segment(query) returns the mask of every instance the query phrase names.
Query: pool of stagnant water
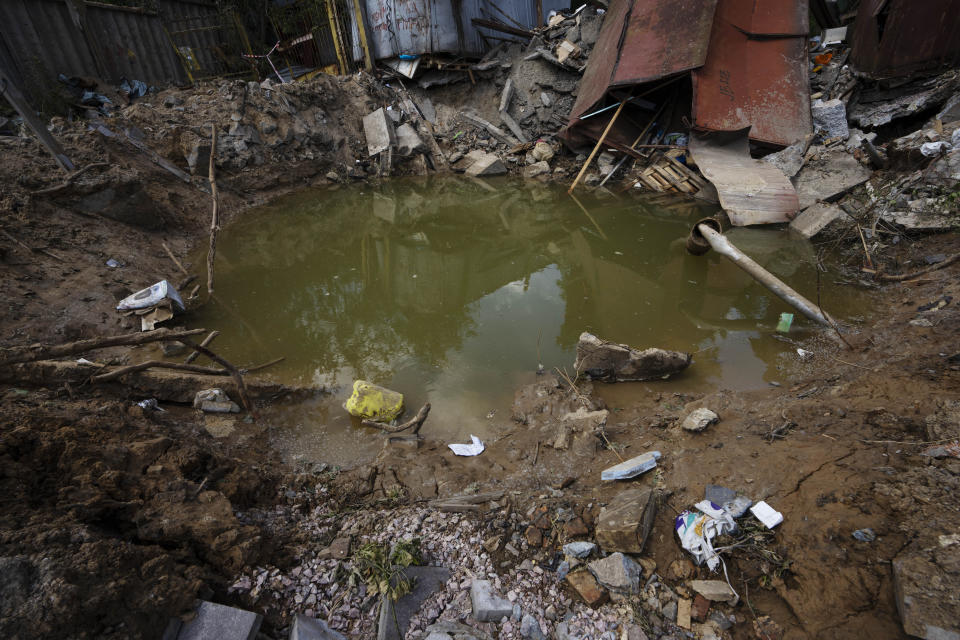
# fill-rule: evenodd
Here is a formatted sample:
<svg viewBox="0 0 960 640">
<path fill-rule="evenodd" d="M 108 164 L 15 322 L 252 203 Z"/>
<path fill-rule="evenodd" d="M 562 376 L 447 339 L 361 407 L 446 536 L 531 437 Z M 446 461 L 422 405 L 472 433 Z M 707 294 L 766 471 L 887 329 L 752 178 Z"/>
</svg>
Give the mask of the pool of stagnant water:
<svg viewBox="0 0 960 640">
<path fill-rule="evenodd" d="M 239 366 L 250 366 L 283 356 L 285 360 L 262 374 L 289 384 L 322 386 L 330 392 L 301 403 L 276 403 L 264 413 L 277 447 L 289 457 L 349 466 L 372 459 L 383 443 L 378 431 L 363 427 L 342 408 L 355 379 L 367 380 L 404 393 L 409 416 L 427 401 L 433 408 L 421 434 L 448 442 L 469 442 L 471 434 L 490 439 L 508 421 L 515 389 L 535 380 L 538 367 L 572 370 L 578 336 L 584 331 L 638 348 L 655 347 L 693 352 L 694 362 L 685 373 L 658 384 L 671 391 L 747 390 L 784 379 L 798 360 L 793 346 L 777 339 L 776 324 L 789 307 L 716 253 L 698 257 L 687 254 L 684 241 L 694 221 L 716 212 L 714 207 L 688 199 L 663 200 L 630 193 L 568 196 L 563 186 L 505 178 L 482 181 L 459 177 L 393 179 L 376 186 L 331 187 L 300 192 L 253 211 L 221 233 L 216 256 L 216 297 L 197 312 L 196 324 L 222 332 L 214 344 L 216 351 Z M 803 294 L 816 300 L 818 260 L 812 243 L 782 228 L 739 228 L 727 233 L 736 246 Z M 819 268 L 821 305 L 841 320 L 857 319 L 867 304 L 852 288 L 835 286 L 836 276 Z M 815 329 L 797 313 L 791 332 L 795 338 Z"/>
</svg>

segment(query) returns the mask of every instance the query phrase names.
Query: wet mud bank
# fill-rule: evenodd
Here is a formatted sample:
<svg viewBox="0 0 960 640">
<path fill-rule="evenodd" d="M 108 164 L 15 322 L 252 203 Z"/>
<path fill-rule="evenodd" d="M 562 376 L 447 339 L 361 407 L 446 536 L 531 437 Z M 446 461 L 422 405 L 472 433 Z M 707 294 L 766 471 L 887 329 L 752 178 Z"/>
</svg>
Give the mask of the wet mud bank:
<svg viewBox="0 0 960 640">
<path fill-rule="evenodd" d="M 831 285 L 869 297 L 869 311 L 843 327 L 846 345 L 824 330 L 775 342 L 792 365 L 767 388 L 731 391 L 658 381 L 623 383 L 569 381 L 548 372 L 518 389 L 509 410 L 499 411 L 482 455 L 457 458 L 427 429 L 417 447 L 395 445 L 371 428 L 364 436 L 379 443 L 374 463 L 343 471 L 312 457 L 294 465 L 274 447 L 271 421 L 201 414 L 187 406 L 163 402 L 164 413 L 135 405 L 145 394 L 122 386 L 8 380 L 0 388 L 0 564 L 0 626 L 7 637 L 155 637 L 171 617 L 189 616 L 196 597 L 246 608 L 266 616 L 260 632 L 266 638 L 286 638 L 297 613 L 320 617 L 351 638 L 375 636 L 380 602 L 360 576 L 358 550 L 419 537 L 420 564 L 444 565 L 451 573 L 411 618 L 408 637 L 422 637 L 432 623 L 461 624 L 494 638 L 532 637 L 532 623 L 551 637 L 762 637 L 902 637 L 921 623 L 950 628 L 944 614 L 957 609 L 957 456 L 949 446 L 958 436 L 956 266 L 882 285 L 861 270 L 864 250 L 854 230 L 832 234 Z M 2 247 L 2 346 L 48 344 L 135 331 L 139 323 L 112 311 L 117 300 L 162 278 L 182 279 L 164 244 L 192 270 L 188 255 L 204 242 L 210 204 L 202 174 L 184 182 L 125 142 L 63 122 L 62 139 L 73 156 L 89 164 L 109 163 L 65 185 L 33 143 L 3 141 L 3 230 L 13 238 Z M 342 88 L 288 98 L 318 126 L 282 135 L 270 163 L 246 159 L 240 144 L 224 151 L 222 205 L 229 224 L 242 223 L 249 207 L 303 186 L 365 188 L 359 119 L 337 115 L 377 104 L 379 90 L 354 79 L 332 80 Z M 694 564 L 676 540 L 675 517 L 703 499 L 707 484 L 726 487 L 781 511 L 783 524 L 724 556 L 730 584 L 741 596 L 737 605 L 715 603 L 687 628 L 678 626 L 687 600 L 698 603 L 689 581 L 720 577 Z M 564 543 L 596 540 L 601 510 L 629 488 L 656 491 L 657 514 L 638 562 L 643 568 L 642 596 L 608 589 L 611 602 L 592 608 L 562 574 Z M 960 249 L 957 234 L 923 235 L 902 230 L 870 239 L 872 265 L 888 273 L 909 273 Z M 185 105 L 150 105 L 153 110 L 198 106 L 188 129 L 164 153 L 190 172 L 189 162 L 212 104 L 226 117 L 252 96 L 230 83 L 192 94 Z M 470 592 L 484 578 L 513 605 L 507 622 L 477 620 Z M 662 453 L 656 469 L 629 481 L 602 482 L 601 470 L 652 449 Z M 161 356 L 154 347 L 102 351 L 84 356 L 100 364 L 128 364 Z M 720 418 L 699 433 L 681 427 L 690 412 L 703 406 Z M 164 141 L 165 119 L 144 115 L 137 128 Z M 606 412 L 604 421 L 563 419 L 576 413 Z M 450 497 L 483 496 L 451 513 Z M 719 356 L 695 352 L 691 370 Z M 287 400 L 260 401 L 261 412 Z M 899 178 L 882 174 L 878 187 Z M 870 194 L 856 191 L 865 208 Z"/>
</svg>

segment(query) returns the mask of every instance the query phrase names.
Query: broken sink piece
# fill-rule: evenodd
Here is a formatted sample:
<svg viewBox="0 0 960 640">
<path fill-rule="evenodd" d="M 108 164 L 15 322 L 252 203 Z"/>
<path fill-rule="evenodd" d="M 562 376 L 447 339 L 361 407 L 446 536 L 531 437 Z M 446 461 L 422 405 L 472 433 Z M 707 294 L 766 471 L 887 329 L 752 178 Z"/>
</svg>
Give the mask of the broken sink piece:
<svg viewBox="0 0 960 640">
<path fill-rule="evenodd" d="M 606 481 L 617 480 L 623 480 L 635 477 L 657 466 L 657 461 L 661 456 L 660 451 L 651 451 L 640 455 L 609 468 L 602 471 L 601 475 L 601 479 Z"/>
<path fill-rule="evenodd" d="M 120 311 L 125 311 L 150 308 L 168 300 L 172 301 L 179 311 L 184 311 L 185 307 L 178 293 L 172 284 L 166 280 L 162 280 L 155 284 L 139 291 L 125 298 L 118 303 L 116 309 Z"/>
<path fill-rule="evenodd" d="M 764 501 L 759 501 L 750 508 L 751 513 L 769 529 L 773 529 L 778 525 L 783 522 L 783 515 L 771 507 Z"/>
</svg>

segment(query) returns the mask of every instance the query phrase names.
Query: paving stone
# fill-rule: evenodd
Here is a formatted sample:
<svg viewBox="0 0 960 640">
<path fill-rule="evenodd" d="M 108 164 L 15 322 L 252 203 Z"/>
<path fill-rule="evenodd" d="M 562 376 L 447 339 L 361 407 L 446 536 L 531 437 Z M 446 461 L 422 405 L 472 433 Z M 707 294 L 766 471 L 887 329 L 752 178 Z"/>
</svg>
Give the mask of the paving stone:
<svg viewBox="0 0 960 640">
<path fill-rule="evenodd" d="M 342 634 L 329 628 L 326 621 L 298 614 L 291 629 L 289 640 L 346 640 L 346 637 Z"/>
<path fill-rule="evenodd" d="M 471 587 L 471 598 L 473 610 L 473 617 L 480 622 L 499 622 L 501 618 L 511 616 L 513 609 L 513 603 L 495 593 L 491 581 L 487 580 L 473 580 Z"/>
<path fill-rule="evenodd" d="M 262 616 L 255 613 L 227 606 L 206 601 L 200 601 L 195 618 L 181 627 L 177 640 L 254 640 L 262 622 Z"/>
<path fill-rule="evenodd" d="M 851 221 L 838 205 L 818 202 L 812 205 L 800 213 L 789 225 L 790 229 L 809 239 L 814 237 L 836 225 Z"/>
<path fill-rule="evenodd" d="M 706 618 L 710 608 L 710 601 L 699 594 L 697 594 L 694 599 L 692 606 L 692 619 L 701 622 L 703 622 Z"/>
<path fill-rule="evenodd" d="M 385 596 L 382 598 L 377 640 L 402 640 L 408 628 L 411 617 L 417 613 L 424 602 L 432 595 L 441 589 L 450 578 L 450 572 L 447 568 L 441 567 L 418 566 L 404 568 L 404 574 L 414 582 L 413 591 L 405 595 L 395 602 Z"/>
<path fill-rule="evenodd" d="M 638 488 L 621 492 L 600 512 L 595 527 L 595 539 L 606 552 L 617 551 L 637 554 L 642 553 L 655 519 L 657 506 L 653 491 L 649 488 Z"/>
</svg>

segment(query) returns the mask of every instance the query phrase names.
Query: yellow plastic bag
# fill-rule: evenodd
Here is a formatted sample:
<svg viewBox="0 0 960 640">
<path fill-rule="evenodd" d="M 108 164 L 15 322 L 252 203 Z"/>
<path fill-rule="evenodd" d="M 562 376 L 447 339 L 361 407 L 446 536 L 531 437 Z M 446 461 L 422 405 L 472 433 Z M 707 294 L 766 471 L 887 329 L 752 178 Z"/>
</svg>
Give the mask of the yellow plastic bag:
<svg viewBox="0 0 960 640">
<path fill-rule="evenodd" d="M 403 394 L 360 380 L 356 380 L 353 385 L 353 390 L 352 394 L 343 407 L 353 416 L 364 419 L 371 419 L 383 422 L 389 422 L 398 417 L 403 412 Z"/>
</svg>

